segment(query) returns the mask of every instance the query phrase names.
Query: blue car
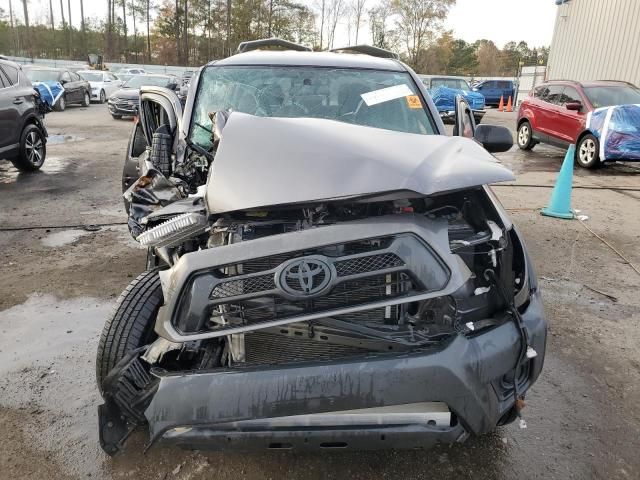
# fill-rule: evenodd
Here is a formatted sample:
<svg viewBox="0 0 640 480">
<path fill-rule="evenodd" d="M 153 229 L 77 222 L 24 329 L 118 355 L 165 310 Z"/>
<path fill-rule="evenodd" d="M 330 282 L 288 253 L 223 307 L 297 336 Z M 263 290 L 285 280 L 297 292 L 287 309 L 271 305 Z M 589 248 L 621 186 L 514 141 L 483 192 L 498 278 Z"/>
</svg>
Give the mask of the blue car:
<svg viewBox="0 0 640 480">
<path fill-rule="evenodd" d="M 473 87 L 473 91 L 480 93 L 484 96 L 486 105 L 499 106 L 500 98 L 502 97 L 505 104 L 510 96 L 514 102 L 515 100 L 515 93 L 514 82 L 510 80 L 486 80 L 479 83 Z"/>
<path fill-rule="evenodd" d="M 473 91 L 465 79 L 461 77 L 445 76 L 419 75 L 430 94 L 441 117 L 446 120 L 452 119 L 455 111 L 455 99 L 457 95 L 462 95 L 473 111 L 476 122 L 479 123 L 485 114 L 485 97 L 480 93 Z"/>
</svg>

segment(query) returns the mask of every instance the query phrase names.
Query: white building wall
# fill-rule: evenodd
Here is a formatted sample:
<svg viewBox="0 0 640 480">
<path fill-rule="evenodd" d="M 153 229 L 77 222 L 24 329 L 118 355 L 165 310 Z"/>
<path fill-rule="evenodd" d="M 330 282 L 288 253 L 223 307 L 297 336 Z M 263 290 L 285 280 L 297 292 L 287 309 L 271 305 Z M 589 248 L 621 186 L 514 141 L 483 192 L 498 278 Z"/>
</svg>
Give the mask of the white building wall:
<svg viewBox="0 0 640 480">
<path fill-rule="evenodd" d="M 558 79 L 565 79 L 581 81 L 594 80 L 625 80 L 640 86 L 640 0 L 572 0 L 558 7 L 552 43 L 549 56 L 547 76 L 549 80 Z"/>
</svg>

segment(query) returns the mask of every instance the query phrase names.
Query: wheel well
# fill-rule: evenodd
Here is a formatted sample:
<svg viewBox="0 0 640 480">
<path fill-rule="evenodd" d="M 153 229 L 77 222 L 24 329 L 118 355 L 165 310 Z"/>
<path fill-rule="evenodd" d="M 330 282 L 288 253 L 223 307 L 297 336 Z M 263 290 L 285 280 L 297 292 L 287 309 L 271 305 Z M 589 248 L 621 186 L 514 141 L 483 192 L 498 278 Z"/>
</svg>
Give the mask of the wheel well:
<svg viewBox="0 0 640 480">
<path fill-rule="evenodd" d="M 40 121 L 38 117 L 34 115 L 30 115 L 30 116 L 26 118 L 23 127 L 22 132 L 28 125 L 32 124 L 37 126 L 41 125 Z"/>
<path fill-rule="evenodd" d="M 584 131 L 580 133 L 576 139 L 575 143 L 576 147 L 585 136 L 590 134 L 594 136 L 595 138 L 595 135 L 589 130 L 584 130 Z"/>
<path fill-rule="evenodd" d="M 517 124 L 517 128 L 519 129 L 521 125 L 525 122 L 528 122 L 530 124 L 532 123 L 525 117 L 524 117 L 520 119 Z"/>
</svg>

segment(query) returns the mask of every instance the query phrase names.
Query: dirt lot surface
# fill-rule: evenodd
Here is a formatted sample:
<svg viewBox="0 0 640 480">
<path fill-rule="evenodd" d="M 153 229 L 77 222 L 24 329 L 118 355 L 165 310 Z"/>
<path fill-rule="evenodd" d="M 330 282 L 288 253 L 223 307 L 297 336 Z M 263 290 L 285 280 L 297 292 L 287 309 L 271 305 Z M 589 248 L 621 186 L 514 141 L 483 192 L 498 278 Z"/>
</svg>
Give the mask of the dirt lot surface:
<svg viewBox="0 0 640 480">
<path fill-rule="evenodd" d="M 538 209 L 546 203 L 564 152 L 541 145 L 526 154 L 515 149 L 499 157 L 518 175 L 515 184 L 494 188 L 524 235 L 539 276 L 550 327 L 546 365 L 541 377 L 527 397 L 527 430 L 511 425 L 461 445 L 424 451 L 281 453 L 252 454 L 191 452 L 156 447 L 144 454 L 145 431 L 135 434 L 124 453 L 111 460 L 98 447 L 96 406 L 101 402 L 94 380 L 94 358 L 100 331 L 117 295 L 144 267 L 145 252 L 128 236 L 120 194 L 121 165 L 131 122 L 112 120 L 103 104 L 86 108 L 72 107 L 63 113 L 52 113 L 45 119 L 52 136 L 44 169 L 36 174 L 18 174 L 8 162 L 0 161 L 0 394 L 0 478 L 57 479 L 202 479 L 322 478 L 351 479 L 379 478 L 536 479 L 640 479 L 640 277 L 614 252 L 585 228 L 589 227 L 640 266 L 640 165 L 614 165 L 594 172 L 576 171 L 573 206 L 589 217 L 584 226 L 578 221 L 564 221 L 539 216 Z M 489 111 L 484 123 L 501 123 L 513 127 L 515 115 L 500 113 Z M 112 224 L 92 233 L 81 227 L 89 224 Z"/>
</svg>

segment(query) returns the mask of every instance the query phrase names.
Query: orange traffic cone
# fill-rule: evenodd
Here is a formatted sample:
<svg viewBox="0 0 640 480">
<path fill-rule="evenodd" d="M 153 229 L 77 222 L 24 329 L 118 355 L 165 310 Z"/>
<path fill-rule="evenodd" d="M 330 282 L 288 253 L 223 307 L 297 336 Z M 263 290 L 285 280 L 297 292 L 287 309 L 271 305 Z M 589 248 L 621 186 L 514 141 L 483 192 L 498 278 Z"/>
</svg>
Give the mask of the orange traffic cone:
<svg viewBox="0 0 640 480">
<path fill-rule="evenodd" d="M 511 95 L 510 97 L 509 95 L 506 108 L 506 112 L 513 112 L 512 101 Z"/>
<path fill-rule="evenodd" d="M 504 103 L 503 96 L 501 96 L 498 108 L 498 109 L 501 113 L 504 109 Z"/>
</svg>

